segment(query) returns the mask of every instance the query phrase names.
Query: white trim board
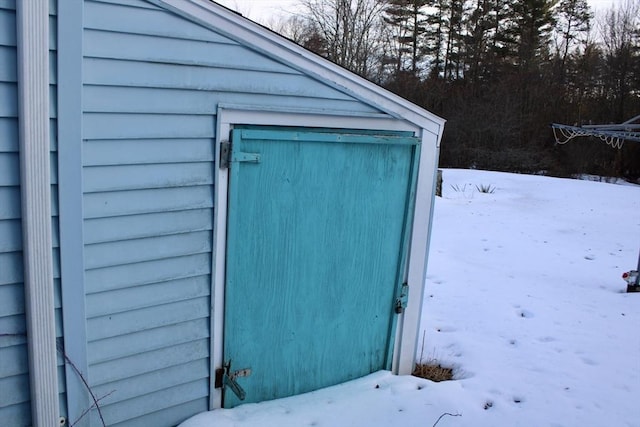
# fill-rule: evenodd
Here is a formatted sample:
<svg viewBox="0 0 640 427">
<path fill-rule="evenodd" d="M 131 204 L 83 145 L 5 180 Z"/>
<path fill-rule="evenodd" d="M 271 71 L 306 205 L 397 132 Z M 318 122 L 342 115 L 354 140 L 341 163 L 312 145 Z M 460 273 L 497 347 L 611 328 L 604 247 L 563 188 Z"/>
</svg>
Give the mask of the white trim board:
<svg viewBox="0 0 640 427">
<path fill-rule="evenodd" d="M 21 218 L 23 245 L 25 312 L 27 331 L 31 418 L 34 427 L 58 425 L 59 417 L 57 362 L 53 277 L 51 213 L 49 106 L 49 5 L 47 0 L 17 2 L 16 7 L 17 62 L 19 123 Z"/>
<path fill-rule="evenodd" d="M 220 159 L 220 142 L 227 142 L 231 129 L 236 125 L 258 125 L 381 130 L 395 130 L 414 131 L 418 137 L 422 137 L 422 145 L 419 166 L 415 212 L 411 233 L 411 240 L 407 266 L 406 278 L 410 288 L 408 304 L 404 314 L 399 317 L 394 349 L 392 371 L 397 374 L 410 374 L 414 368 L 426 270 L 427 243 L 429 239 L 437 163 L 437 136 L 407 123 L 386 117 L 344 117 L 331 115 L 285 111 L 260 111 L 247 107 L 219 105 L 218 109 L 216 129 L 215 158 Z M 223 365 L 223 347 L 224 297 L 226 250 L 227 199 L 229 184 L 228 169 L 220 169 L 216 161 L 214 174 L 215 178 L 213 242 L 213 253 L 211 337 L 211 373 Z M 221 408 L 221 390 L 213 388 L 212 383 L 210 395 L 210 409 Z"/>
</svg>

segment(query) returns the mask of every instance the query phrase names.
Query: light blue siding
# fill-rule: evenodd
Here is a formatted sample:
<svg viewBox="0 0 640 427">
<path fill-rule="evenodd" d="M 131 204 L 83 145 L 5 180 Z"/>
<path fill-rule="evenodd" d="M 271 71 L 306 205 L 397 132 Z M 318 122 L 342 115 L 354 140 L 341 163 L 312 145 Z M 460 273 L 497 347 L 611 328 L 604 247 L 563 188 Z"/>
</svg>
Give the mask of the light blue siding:
<svg viewBox="0 0 640 427">
<path fill-rule="evenodd" d="M 16 17 L 14 8 L 15 4 L 0 4 L 0 335 L 0 414 L 0 425 L 27 426 L 31 424 L 28 366 L 23 276 L 22 243 L 20 213 L 20 180 L 18 143 Z"/>
<path fill-rule="evenodd" d="M 83 165 L 84 251 L 89 380 L 97 395 L 111 394 L 100 403 L 107 425 L 138 426 L 171 426 L 200 411 L 207 410 L 211 375 L 209 364 L 211 266 L 213 217 L 215 116 L 219 103 L 290 108 L 311 108 L 318 110 L 373 113 L 377 110 L 226 37 L 142 0 L 88 0 L 84 1 L 83 123 Z"/>
<path fill-rule="evenodd" d="M 54 283 L 54 297 L 56 325 L 56 336 L 58 344 L 63 342 L 62 304 L 61 299 L 60 246 L 59 214 L 57 205 L 58 195 L 58 164 L 57 141 L 57 15 L 57 0 L 49 0 L 49 45 L 50 89 L 49 93 L 50 135 L 50 147 L 51 153 L 50 157 L 52 206 L 52 232 Z M 66 387 L 65 376 L 65 360 L 63 347 L 61 344 L 57 355 L 58 371 L 58 380 L 60 411 L 59 416 L 67 417 Z"/>
</svg>

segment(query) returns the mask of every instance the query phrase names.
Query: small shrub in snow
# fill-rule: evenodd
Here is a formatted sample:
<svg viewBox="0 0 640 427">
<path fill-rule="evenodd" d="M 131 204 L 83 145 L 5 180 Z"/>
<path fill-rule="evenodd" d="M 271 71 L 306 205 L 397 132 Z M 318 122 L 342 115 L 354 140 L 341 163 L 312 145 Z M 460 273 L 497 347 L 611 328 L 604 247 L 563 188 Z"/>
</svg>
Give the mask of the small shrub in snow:
<svg viewBox="0 0 640 427">
<path fill-rule="evenodd" d="M 441 364 L 434 360 L 427 360 L 425 363 L 417 363 L 414 371 L 412 375 L 422 378 L 437 382 L 452 380 L 454 379 L 453 370 L 452 368 L 442 366 Z"/>
</svg>

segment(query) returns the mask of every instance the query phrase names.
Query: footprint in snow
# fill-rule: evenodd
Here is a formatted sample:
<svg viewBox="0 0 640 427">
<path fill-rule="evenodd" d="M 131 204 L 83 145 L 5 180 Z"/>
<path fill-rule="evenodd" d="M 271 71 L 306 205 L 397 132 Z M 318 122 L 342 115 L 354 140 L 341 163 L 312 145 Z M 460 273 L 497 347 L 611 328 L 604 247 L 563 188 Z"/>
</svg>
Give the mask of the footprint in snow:
<svg viewBox="0 0 640 427">
<path fill-rule="evenodd" d="M 587 365 L 592 366 L 598 366 L 598 362 L 595 361 L 589 358 L 584 357 L 580 359 L 583 360 L 581 361 Z"/>
<path fill-rule="evenodd" d="M 584 259 L 588 260 L 592 261 L 590 260 L 595 260 L 595 256 L 591 254 L 589 254 L 584 256 Z"/>
<path fill-rule="evenodd" d="M 530 318 L 534 317 L 534 314 L 531 312 L 527 310 L 523 309 L 524 310 L 519 310 L 518 315 L 523 318 Z"/>
<path fill-rule="evenodd" d="M 513 402 L 516 404 L 520 404 L 524 402 L 524 398 L 521 396 L 514 396 L 513 398 Z"/>
</svg>

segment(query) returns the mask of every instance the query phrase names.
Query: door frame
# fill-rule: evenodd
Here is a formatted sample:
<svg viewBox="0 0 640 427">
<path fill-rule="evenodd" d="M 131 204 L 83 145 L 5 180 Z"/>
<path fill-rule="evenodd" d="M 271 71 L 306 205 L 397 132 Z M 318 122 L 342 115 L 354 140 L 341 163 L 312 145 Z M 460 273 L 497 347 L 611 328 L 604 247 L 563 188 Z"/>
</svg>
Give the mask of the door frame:
<svg viewBox="0 0 640 427">
<path fill-rule="evenodd" d="M 229 181 L 229 170 L 219 168 L 220 144 L 229 141 L 230 132 L 235 125 L 258 125 L 342 129 L 359 129 L 389 131 L 411 131 L 420 139 L 422 145 L 418 162 L 418 175 L 416 187 L 415 213 L 410 234 L 409 252 L 404 277 L 410 288 L 407 307 L 397 320 L 392 361 L 392 373 L 404 375 L 410 374 L 414 366 L 423 296 L 434 199 L 440 136 L 407 121 L 384 114 L 370 114 L 329 113 L 325 111 L 267 108 L 258 109 L 254 106 L 220 104 L 217 109 L 215 146 L 214 197 L 210 346 L 210 371 L 211 375 L 209 401 L 210 410 L 222 407 L 222 390 L 215 388 L 213 378 L 215 370 L 223 365 L 224 296 L 225 280 L 227 217 Z"/>
</svg>

